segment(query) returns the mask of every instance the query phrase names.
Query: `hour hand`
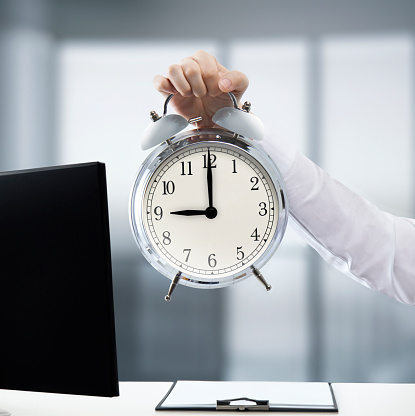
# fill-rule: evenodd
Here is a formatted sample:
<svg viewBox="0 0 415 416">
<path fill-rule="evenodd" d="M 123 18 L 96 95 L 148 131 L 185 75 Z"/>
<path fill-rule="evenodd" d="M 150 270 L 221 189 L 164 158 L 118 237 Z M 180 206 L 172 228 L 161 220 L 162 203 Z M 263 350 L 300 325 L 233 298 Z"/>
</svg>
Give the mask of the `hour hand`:
<svg viewBox="0 0 415 416">
<path fill-rule="evenodd" d="M 193 216 L 202 215 L 206 215 L 206 210 L 178 210 L 180 211 L 176 211 L 170 212 L 170 214 L 188 216 Z"/>
<path fill-rule="evenodd" d="M 174 211 L 170 212 L 170 214 L 186 216 L 196 216 L 203 215 L 207 217 L 208 219 L 212 219 L 216 218 L 217 214 L 217 209 L 213 207 L 209 207 L 204 210 L 184 210 Z"/>
</svg>

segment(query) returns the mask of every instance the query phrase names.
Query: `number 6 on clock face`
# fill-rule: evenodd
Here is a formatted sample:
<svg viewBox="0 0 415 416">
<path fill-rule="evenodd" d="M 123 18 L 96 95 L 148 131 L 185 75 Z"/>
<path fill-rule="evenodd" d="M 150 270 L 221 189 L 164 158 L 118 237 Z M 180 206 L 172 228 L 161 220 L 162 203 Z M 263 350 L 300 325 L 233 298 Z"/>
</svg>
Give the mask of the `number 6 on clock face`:
<svg viewBox="0 0 415 416">
<path fill-rule="evenodd" d="M 194 131 L 186 132 L 179 136 L 169 145 L 165 144 L 147 159 L 137 177 L 132 191 L 130 211 L 133 232 L 140 247 L 146 257 L 161 272 L 172 279 L 180 271 L 182 283 L 197 287 L 218 287 L 228 285 L 251 275 L 255 269 L 266 263 L 281 241 L 287 223 L 287 210 L 285 203 L 284 187 L 280 173 L 268 156 L 243 139 L 237 138 L 224 130 L 210 129 L 201 133 Z"/>
</svg>

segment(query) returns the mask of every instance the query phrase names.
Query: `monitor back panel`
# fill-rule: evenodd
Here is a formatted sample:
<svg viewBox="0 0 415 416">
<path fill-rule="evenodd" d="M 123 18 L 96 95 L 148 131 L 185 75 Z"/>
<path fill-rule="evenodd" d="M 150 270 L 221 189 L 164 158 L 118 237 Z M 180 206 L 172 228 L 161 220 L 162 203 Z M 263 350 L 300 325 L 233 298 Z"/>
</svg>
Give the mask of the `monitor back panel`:
<svg viewBox="0 0 415 416">
<path fill-rule="evenodd" d="M 109 228 L 105 169 L 105 165 L 100 163 L 83 164 L 5 173 L 0 174 L 0 389 L 8 389 L 102 396 L 118 396 L 118 385 Z"/>
</svg>

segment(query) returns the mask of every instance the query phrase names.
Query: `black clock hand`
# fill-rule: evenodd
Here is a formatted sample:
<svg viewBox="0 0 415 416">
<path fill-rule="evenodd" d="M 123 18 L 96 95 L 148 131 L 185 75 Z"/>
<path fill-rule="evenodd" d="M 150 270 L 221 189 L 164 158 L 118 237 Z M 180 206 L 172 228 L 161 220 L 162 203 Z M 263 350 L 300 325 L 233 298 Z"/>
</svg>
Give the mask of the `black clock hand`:
<svg viewBox="0 0 415 416">
<path fill-rule="evenodd" d="M 178 210 L 180 211 L 175 211 L 169 213 L 171 214 L 187 216 L 206 215 L 206 210 Z"/>
<path fill-rule="evenodd" d="M 170 212 L 170 214 L 188 216 L 193 216 L 204 215 L 211 220 L 217 216 L 217 210 L 213 206 L 213 189 L 212 182 L 213 184 L 212 171 L 212 166 L 210 156 L 210 151 L 208 147 L 207 162 L 207 182 L 208 194 L 209 206 L 204 210 L 182 210 Z"/>
<path fill-rule="evenodd" d="M 208 192 L 209 208 L 213 208 L 213 190 L 212 181 L 213 183 L 212 176 L 212 168 L 210 154 L 209 147 L 208 149 L 208 154 L 207 159 L 208 157 L 207 166 L 207 182 Z"/>
<path fill-rule="evenodd" d="M 217 215 L 217 210 L 213 207 L 209 207 L 204 210 L 184 210 L 174 211 L 170 212 L 170 214 L 186 216 L 192 216 L 205 215 L 207 218 L 212 219 L 216 217 Z"/>
</svg>

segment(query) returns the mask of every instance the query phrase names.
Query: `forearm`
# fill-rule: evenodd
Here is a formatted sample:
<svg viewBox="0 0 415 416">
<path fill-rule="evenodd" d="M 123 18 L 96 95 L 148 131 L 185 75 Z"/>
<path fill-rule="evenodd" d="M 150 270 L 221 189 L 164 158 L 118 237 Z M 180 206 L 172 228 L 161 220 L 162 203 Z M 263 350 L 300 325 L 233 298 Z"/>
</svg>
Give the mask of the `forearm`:
<svg viewBox="0 0 415 416">
<path fill-rule="evenodd" d="M 345 274 L 366 286 L 384 293 L 404 303 L 415 304 L 415 221 L 407 219 L 395 217 L 382 211 L 332 178 L 324 171 L 300 153 L 295 154 L 266 142 L 265 147 L 272 158 L 283 165 L 283 174 L 286 184 L 292 225 L 325 260 Z"/>
</svg>

